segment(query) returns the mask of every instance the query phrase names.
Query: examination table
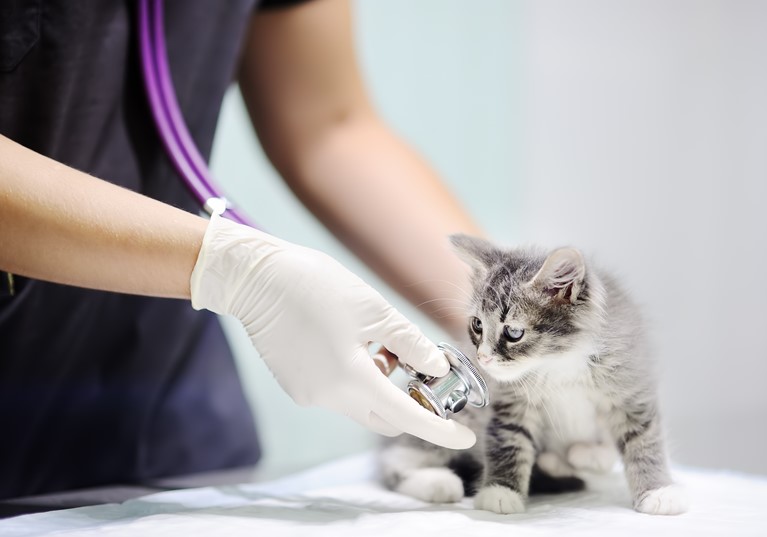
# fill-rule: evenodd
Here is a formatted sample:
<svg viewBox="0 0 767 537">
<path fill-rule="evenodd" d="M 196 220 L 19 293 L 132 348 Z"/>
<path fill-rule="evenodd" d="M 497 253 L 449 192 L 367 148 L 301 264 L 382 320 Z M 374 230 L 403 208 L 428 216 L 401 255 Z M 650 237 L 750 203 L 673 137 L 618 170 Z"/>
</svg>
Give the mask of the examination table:
<svg viewBox="0 0 767 537">
<path fill-rule="evenodd" d="M 507 537 L 557 535 L 619 536 L 649 535 L 653 537 L 694 535 L 735 536 L 767 536 L 767 477 L 716 471 L 676 467 L 674 473 L 677 481 L 686 486 L 690 495 L 691 509 L 684 515 L 668 517 L 644 515 L 633 511 L 624 479 L 619 471 L 589 480 L 587 490 L 576 493 L 532 497 L 525 514 L 503 515 L 474 510 L 470 498 L 456 504 L 431 505 L 386 490 L 376 481 L 374 455 L 368 453 L 340 460 L 270 482 L 172 490 L 146 495 L 126 501 L 17 516 L 0 520 L 0 536 L 15 537 L 50 534 L 70 536 L 91 535 L 109 536 L 138 535 L 149 537 L 165 535 L 204 536 L 266 536 L 299 535 L 345 537 L 375 535 L 419 537 L 426 535 L 481 537 L 500 535 Z M 121 501 L 120 496 L 141 494 L 142 489 L 111 489 L 112 501 Z M 17 508 L 32 510 L 36 507 L 22 502 Z M 5 503 L 5 516 L 14 505 Z M 78 502 L 76 494 L 67 501 Z M 67 505 L 64 499 L 57 506 Z M 102 500 L 111 501 L 107 494 Z"/>
</svg>

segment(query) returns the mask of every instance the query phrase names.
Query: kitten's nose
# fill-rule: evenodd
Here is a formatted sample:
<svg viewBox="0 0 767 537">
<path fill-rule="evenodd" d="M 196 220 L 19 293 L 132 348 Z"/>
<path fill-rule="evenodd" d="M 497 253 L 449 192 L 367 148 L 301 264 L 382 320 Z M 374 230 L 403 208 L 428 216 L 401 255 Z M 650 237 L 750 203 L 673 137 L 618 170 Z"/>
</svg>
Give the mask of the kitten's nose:
<svg viewBox="0 0 767 537">
<path fill-rule="evenodd" d="M 493 360 L 493 356 L 492 354 L 488 354 L 481 352 L 479 352 L 477 356 L 478 360 L 482 363 L 485 364 L 489 363 Z"/>
</svg>

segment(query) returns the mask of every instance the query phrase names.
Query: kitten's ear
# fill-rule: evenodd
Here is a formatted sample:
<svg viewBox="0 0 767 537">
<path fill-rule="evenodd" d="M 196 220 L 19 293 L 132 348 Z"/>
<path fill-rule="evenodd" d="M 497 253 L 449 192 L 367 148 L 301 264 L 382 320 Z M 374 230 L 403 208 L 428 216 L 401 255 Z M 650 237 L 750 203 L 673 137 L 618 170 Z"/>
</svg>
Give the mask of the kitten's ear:
<svg viewBox="0 0 767 537">
<path fill-rule="evenodd" d="M 454 234 L 449 237 L 454 250 L 460 258 L 472 268 L 478 276 L 484 276 L 497 259 L 499 251 L 489 241 L 463 234 Z"/>
<path fill-rule="evenodd" d="M 585 276 L 585 263 L 581 252 L 574 248 L 559 248 L 550 254 L 539 271 L 528 284 L 539 288 L 550 295 L 564 301 L 575 303 L 582 288 Z"/>
</svg>

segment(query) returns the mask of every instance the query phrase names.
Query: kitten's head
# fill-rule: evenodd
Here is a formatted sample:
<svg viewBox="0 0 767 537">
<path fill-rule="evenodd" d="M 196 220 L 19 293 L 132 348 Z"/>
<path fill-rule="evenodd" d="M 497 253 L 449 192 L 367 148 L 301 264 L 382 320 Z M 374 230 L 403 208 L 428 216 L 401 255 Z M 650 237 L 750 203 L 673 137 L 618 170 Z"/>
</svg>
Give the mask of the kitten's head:
<svg viewBox="0 0 767 537">
<path fill-rule="evenodd" d="M 469 317 L 469 335 L 477 350 L 477 359 L 483 372 L 499 381 L 511 382 L 534 370 L 564 371 L 586 365 L 600 321 L 603 308 L 602 288 L 597 279 L 588 274 L 583 257 L 575 248 L 560 248 L 547 254 L 531 248 L 503 250 L 484 240 L 462 235 L 452 235 L 451 241 L 460 257 L 473 268 L 473 302 Z"/>
</svg>

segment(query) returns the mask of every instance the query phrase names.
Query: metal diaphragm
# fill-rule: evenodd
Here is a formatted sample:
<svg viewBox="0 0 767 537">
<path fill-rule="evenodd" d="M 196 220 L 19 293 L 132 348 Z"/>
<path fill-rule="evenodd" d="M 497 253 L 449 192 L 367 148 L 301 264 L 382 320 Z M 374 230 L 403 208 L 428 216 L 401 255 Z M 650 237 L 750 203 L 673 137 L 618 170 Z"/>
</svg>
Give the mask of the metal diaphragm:
<svg viewBox="0 0 767 537">
<path fill-rule="evenodd" d="M 437 346 L 447 358 L 450 364 L 450 371 L 444 377 L 432 377 L 421 374 L 409 367 L 405 368 L 413 378 L 408 385 L 407 389 L 410 396 L 426 409 L 445 419 L 452 413 L 460 412 L 468 404 L 480 408 L 489 405 L 489 393 L 486 383 L 477 370 L 466 356 L 459 350 L 453 346 L 446 343 L 441 343 Z"/>
</svg>

